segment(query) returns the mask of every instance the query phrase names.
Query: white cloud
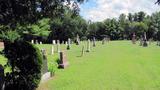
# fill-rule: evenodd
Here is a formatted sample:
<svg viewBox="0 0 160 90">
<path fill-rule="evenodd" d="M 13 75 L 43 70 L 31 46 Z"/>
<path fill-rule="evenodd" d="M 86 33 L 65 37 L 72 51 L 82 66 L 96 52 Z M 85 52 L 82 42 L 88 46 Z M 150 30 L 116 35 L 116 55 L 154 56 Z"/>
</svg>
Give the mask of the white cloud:
<svg viewBox="0 0 160 90">
<path fill-rule="evenodd" d="M 128 14 L 129 13 L 134 13 L 139 11 L 143 11 L 147 13 L 148 14 L 150 14 L 154 12 L 159 11 L 160 6 L 154 4 L 156 0 L 155 1 L 153 0 L 96 0 L 98 1 L 93 0 L 95 4 L 97 5 L 93 7 L 91 6 L 86 6 L 90 8 L 86 8 L 82 6 L 81 8 L 82 10 L 81 9 L 81 14 L 85 19 L 95 21 L 102 21 L 107 18 L 116 18 L 122 13 Z M 90 5 L 90 2 L 93 2 L 91 1 L 86 5 Z"/>
</svg>

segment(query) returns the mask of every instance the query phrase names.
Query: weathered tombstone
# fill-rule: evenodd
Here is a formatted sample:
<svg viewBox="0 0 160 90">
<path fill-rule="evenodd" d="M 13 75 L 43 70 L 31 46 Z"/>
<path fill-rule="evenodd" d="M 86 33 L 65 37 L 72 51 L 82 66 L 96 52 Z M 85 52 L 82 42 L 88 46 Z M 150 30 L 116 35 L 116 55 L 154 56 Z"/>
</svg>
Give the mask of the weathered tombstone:
<svg viewBox="0 0 160 90">
<path fill-rule="evenodd" d="M 65 43 L 66 47 L 68 44 L 67 40 Z"/>
<path fill-rule="evenodd" d="M 136 37 L 135 33 L 133 33 L 132 42 L 134 44 L 136 44 Z"/>
<path fill-rule="evenodd" d="M 34 44 L 34 40 L 31 40 L 31 43 Z"/>
<path fill-rule="evenodd" d="M 80 43 L 79 35 L 77 34 L 76 40 L 76 44 L 79 45 Z"/>
<path fill-rule="evenodd" d="M 82 51 L 81 56 L 85 55 L 84 54 L 84 44 L 82 47 Z"/>
<path fill-rule="evenodd" d="M 0 65 L 0 90 L 4 90 L 4 69 L 2 65 Z"/>
<path fill-rule="evenodd" d="M 108 37 L 107 35 L 106 42 L 108 42 L 109 44 L 110 39 L 109 35 Z"/>
<path fill-rule="evenodd" d="M 36 40 L 36 44 L 39 44 L 38 40 Z"/>
<path fill-rule="evenodd" d="M 70 50 L 70 46 L 71 40 L 69 37 L 68 40 L 67 50 Z"/>
<path fill-rule="evenodd" d="M 42 74 L 44 74 L 48 72 L 47 57 L 46 50 L 44 49 L 41 50 L 43 56 L 42 67 Z"/>
<path fill-rule="evenodd" d="M 41 50 L 43 56 L 42 65 L 41 74 L 42 72 L 41 82 L 48 80 L 51 76 L 51 74 L 52 73 L 48 72 L 48 68 L 47 57 L 46 50 L 44 49 Z"/>
<path fill-rule="evenodd" d="M 93 38 L 93 47 L 97 46 L 96 45 L 96 40 L 94 36 Z"/>
<path fill-rule="evenodd" d="M 54 45 L 52 45 L 51 55 L 54 55 Z"/>
<path fill-rule="evenodd" d="M 57 40 L 57 51 L 59 54 L 60 50 L 60 42 L 61 41 Z"/>
<path fill-rule="evenodd" d="M 147 47 L 148 46 L 147 42 L 146 33 L 145 31 L 144 36 L 143 47 Z"/>
<path fill-rule="evenodd" d="M 90 52 L 90 39 L 88 39 L 87 44 L 87 51 L 85 52 Z"/>
<path fill-rule="evenodd" d="M 141 34 L 140 39 L 140 46 L 144 45 L 143 44 L 143 38 Z"/>
<path fill-rule="evenodd" d="M 102 41 L 102 45 L 106 44 L 105 43 L 105 37 Z"/>
<path fill-rule="evenodd" d="M 52 40 L 52 44 L 55 45 L 56 44 L 55 40 Z"/>
<path fill-rule="evenodd" d="M 150 38 L 149 41 L 149 45 L 151 45 L 153 40 L 153 38 Z"/>
<path fill-rule="evenodd" d="M 58 63 L 58 68 L 63 68 L 63 69 L 67 67 L 69 64 L 67 60 L 67 58 L 65 52 L 61 52 L 59 53 L 60 55 L 60 59 Z"/>
</svg>

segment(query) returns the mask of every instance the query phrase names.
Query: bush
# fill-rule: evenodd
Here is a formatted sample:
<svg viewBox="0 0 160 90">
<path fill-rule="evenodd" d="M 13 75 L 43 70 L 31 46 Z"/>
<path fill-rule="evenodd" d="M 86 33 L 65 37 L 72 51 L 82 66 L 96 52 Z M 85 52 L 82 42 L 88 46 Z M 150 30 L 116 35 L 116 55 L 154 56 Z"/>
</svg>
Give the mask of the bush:
<svg viewBox="0 0 160 90">
<path fill-rule="evenodd" d="M 42 56 L 39 49 L 30 43 L 25 41 L 21 41 L 7 42 L 7 41 L 3 44 L 5 44 L 4 53 L 5 57 L 8 59 L 7 66 L 10 67 L 11 67 L 11 72 L 8 72 L 5 77 L 5 79 L 6 85 L 5 90 L 35 90 L 40 82 L 41 76 L 42 60 Z"/>
</svg>

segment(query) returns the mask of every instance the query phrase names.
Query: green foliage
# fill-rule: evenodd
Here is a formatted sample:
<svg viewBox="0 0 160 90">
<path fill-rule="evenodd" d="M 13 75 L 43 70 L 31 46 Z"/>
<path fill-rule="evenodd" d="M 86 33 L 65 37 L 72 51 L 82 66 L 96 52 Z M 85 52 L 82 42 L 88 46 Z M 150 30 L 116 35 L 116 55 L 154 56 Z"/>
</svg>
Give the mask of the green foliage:
<svg viewBox="0 0 160 90">
<path fill-rule="evenodd" d="M 0 37 L 2 40 L 14 42 L 15 40 L 20 38 L 20 36 L 18 32 L 16 31 L 9 31 L 5 32 L 1 32 Z"/>
<path fill-rule="evenodd" d="M 53 39 L 54 39 L 62 41 L 66 41 L 69 39 L 67 38 L 71 38 L 74 39 L 78 33 L 80 37 L 88 36 L 86 35 L 87 33 L 87 25 L 86 21 L 79 16 L 73 18 L 71 14 L 70 13 L 66 13 L 63 18 L 64 19 L 57 18 L 52 20 L 51 24 L 51 28 L 52 32 L 50 34 L 48 38 L 50 43 Z"/>
<path fill-rule="evenodd" d="M 39 23 L 31 25 L 30 30 L 32 30 L 28 33 L 40 36 L 48 36 L 50 31 L 49 31 L 50 29 L 50 25 L 49 20 L 51 19 L 43 19 L 39 21 L 37 22 Z"/>
<path fill-rule="evenodd" d="M 4 54 L 7 59 L 8 59 L 7 64 L 8 67 L 11 67 L 11 72 L 8 72 L 5 77 L 6 80 L 5 81 L 6 90 L 35 90 L 36 86 L 37 88 L 41 78 L 42 57 L 42 56 L 39 49 L 33 45 L 28 42 L 23 41 L 19 41 L 17 40 L 13 42 L 5 42 Z"/>
</svg>

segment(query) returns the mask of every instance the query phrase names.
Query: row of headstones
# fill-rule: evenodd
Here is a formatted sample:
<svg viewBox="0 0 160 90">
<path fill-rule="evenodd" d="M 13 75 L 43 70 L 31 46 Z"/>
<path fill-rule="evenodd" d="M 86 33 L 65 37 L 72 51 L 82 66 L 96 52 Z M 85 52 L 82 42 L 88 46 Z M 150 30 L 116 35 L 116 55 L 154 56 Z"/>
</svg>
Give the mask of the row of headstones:
<svg viewBox="0 0 160 90">
<path fill-rule="evenodd" d="M 35 40 L 31 40 L 31 43 L 34 44 L 43 44 L 42 41 Z"/>
<path fill-rule="evenodd" d="M 146 33 L 144 33 L 144 38 L 141 34 L 140 41 L 140 46 L 147 47 L 148 46 Z M 134 32 L 132 38 L 132 43 L 135 44 L 136 44 L 136 36 Z M 153 41 L 153 39 L 149 39 L 148 42 L 149 40 L 149 44 L 150 46 Z M 160 46 L 160 41 L 157 41 L 157 46 Z"/>
<path fill-rule="evenodd" d="M 148 45 L 147 40 L 146 33 L 144 33 L 144 38 L 141 34 L 140 41 L 140 46 L 147 47 Z M 132 38 L 132 43 L 135 44 L 136 44 L 136 36 L 134 32 Z M 150 44 L 152 40 L 149 40 L 149 42 Z"/>
</svg>

